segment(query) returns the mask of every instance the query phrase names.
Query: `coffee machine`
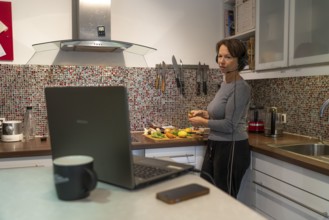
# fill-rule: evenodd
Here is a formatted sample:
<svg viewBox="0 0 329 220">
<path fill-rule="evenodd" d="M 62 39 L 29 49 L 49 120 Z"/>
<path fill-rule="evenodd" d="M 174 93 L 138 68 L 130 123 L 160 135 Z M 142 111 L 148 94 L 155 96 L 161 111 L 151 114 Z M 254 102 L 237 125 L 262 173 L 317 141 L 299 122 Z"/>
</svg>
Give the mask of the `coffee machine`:
<svg viewBox="0 0 329 220">
<path fill-rule="evenodd" d="M 276 137 L 278 137 L 282 135 L 283 133 L 283 124 L 285 121 L 285 114 L 282 113 L 282 109 L 277 107 L 266 107 L 265 114 L 265 130 L 264 132 L 265 136 Z"/>
</svg>

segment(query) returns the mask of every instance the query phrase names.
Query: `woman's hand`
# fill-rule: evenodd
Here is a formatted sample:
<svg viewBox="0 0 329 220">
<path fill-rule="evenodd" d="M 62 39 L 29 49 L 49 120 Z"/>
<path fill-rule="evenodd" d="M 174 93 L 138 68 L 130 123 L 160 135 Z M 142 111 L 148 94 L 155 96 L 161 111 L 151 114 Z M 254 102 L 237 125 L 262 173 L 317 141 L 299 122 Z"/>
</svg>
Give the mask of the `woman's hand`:
<svg viewBox="0 0 329 220">
<path fill-rule="evenodd" d="M 189 117 L 189 121 L 193 126 L 198 127 L 207 127 L 208 125 L 208 119 L 202 118 L 204 117 L 196 116 L 194 117 Z"/>
<path fill-rule="evenodd" d="M 208 125 L 208 121 L 209 115 L 207 111 L 201 110 L 193 110 L 189 112 L 189 121 L 193 126 L 197 127 L 204 126 L 202 127 L 207 127 Z"/>
<path fill-rule="evenodd" d="M 189 118 L 192 118 L 197 116 L 201 117 L 205 119 L 208 119 L 209 117 L 209 115 L 207 111 L 201 110 L 193 110 L 189 112 Z"/>
</svg>

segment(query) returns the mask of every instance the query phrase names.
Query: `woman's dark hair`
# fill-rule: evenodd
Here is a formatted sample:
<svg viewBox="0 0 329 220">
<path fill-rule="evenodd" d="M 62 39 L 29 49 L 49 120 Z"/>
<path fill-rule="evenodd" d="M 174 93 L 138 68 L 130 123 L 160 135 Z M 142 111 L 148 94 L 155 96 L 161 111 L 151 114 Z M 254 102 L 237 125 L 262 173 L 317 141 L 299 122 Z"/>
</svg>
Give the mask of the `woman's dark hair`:
<svg viewBox="0 0 329 220">
<path fill-rule="evenodd" d="M 241 40 L 235 39 L 223 39 L 216 44 L 216 55 L 217 53 L 216 60 L 217 63 L 218 51 L 220 47 L 220 46 L 225 45 L 228 49 L 229 53 L 234 57 L 238 58 L 238 71 L 240 71 L 244 69 L 244 68 L 248 63 L 248 59 L 247 50 L 245 45 Z"/>
</svg>

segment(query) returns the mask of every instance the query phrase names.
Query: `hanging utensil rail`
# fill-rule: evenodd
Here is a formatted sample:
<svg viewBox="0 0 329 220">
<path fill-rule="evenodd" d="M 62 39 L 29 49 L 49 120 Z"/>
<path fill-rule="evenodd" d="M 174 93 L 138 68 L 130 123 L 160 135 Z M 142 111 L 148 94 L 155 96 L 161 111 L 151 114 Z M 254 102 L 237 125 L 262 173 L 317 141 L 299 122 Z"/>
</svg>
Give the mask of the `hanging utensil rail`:
<svg viewBox="0 0 329 220">
<path fill-rule="evenodd" d="M 196 70 L 198 69 L 198 65 L 183 64 L 183 69 L 196 69 Z M 174 69 L 174 66 L 171 64 L 166 64 L 166 68 L 169 69 Z M 207 69 L 209 69 L 209 65 L 202 65 L 202 68 L 206 70 Z M 160 64 L 156 64 L 155 68 L 160 68 L 163 66 Z"/>
</svg>

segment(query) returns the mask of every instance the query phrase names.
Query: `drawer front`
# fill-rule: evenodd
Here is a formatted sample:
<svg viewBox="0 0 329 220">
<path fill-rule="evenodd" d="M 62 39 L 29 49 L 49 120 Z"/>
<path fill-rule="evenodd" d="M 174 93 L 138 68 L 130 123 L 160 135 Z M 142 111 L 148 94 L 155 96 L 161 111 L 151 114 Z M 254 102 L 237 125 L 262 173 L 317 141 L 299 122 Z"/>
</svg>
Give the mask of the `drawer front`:
<svg viewBox="0 0 329 220">
<path fill-rule="evenodd" d="M 276 215 L 276 219 L 279 215 L 281 217 L 278 219 L 286 218 L 289 212 L 289 216 L 299 215 L 304 216 L 310 216 L 317 217 L 314 219 L 321 219 L 326 216 L 328 216 L 329 210 L 329 201 L 315 195 L 309 192 L 262 173 L 257 171 L 253 171 L 254 176 L 253 181 L 256 187 L 256 207 L 263 211 L 271 216 Z M 286 212 L 283 217 L 281 216 L 283 211 Z M 289 219 L 297 219 L 292 217 Z"/>
<path fill-rule="evenodd" d="M 252 166 L 254 170 L 261 172 L 290 184 L 296 187 L 303 189 L 327 200 L 329 200 L 329 177 L 325 175 L 291 164 L 286 162 L 269 157 L 264 155 L 253 152 L 252 161 Z"/>
</svg>

